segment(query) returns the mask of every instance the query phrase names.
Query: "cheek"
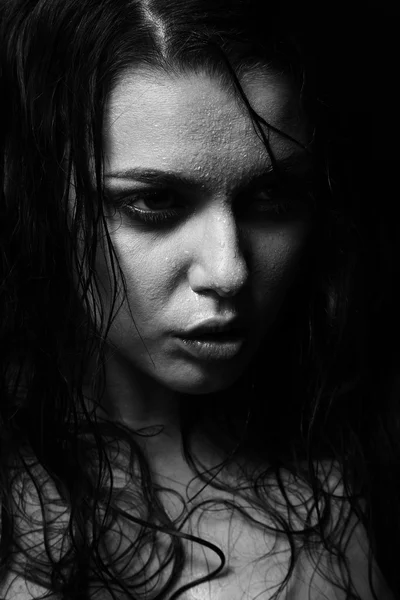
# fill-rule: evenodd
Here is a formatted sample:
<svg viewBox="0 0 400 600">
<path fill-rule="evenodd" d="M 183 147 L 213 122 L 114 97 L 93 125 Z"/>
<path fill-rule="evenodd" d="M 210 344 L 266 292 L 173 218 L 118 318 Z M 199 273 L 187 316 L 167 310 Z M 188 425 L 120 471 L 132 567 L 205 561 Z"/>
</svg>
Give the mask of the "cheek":
<svg viewBox="0 0 400 600">
<path fill-rule="evenodd" d="M 299 274 L 299 266 L 304 254 L 309 227 L 301 222 L 286 227 L 276 232 L 260 237 L 256 246 L 254 270 L 255 278 L 255 294 L 263 293 L 263 302 L 271 302 L 271 294 L 274 300 L 279 301 L 286 293 L 288 289 L 294 282 Z"/>
<path fill-rule="evenodd" d="M 143 240 L 136 243 L 132 241 L 132 233 L 126 236 L 114 237 L 113 243 L 121 268 L 126 280 L 128 296 L 131 306 L 137 316 L 150 319 L 165 306 L 169 296 L 173 292 L 175 267 L 174 259 L 166 253 L 164 246 L 153 241 L 149 244 L 143 244 Z"/>
</svg>

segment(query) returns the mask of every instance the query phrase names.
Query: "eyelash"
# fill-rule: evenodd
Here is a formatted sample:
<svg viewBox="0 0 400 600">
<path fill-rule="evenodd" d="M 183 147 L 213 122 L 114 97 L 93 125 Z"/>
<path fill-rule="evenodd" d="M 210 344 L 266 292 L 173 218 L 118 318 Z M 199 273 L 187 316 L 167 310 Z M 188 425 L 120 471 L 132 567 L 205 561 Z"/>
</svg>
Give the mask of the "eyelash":
<svg viewBox="0 0 400 600">
<path fill-rule="evenodd" d="M 130 217 L 145 224 L 155 225 L 159 225 L 167 223 L 177 219 L 181 212 L 175 209 L 153 210 L 144 211 L 133 206 L 133 203 L 141 200 L 145 201 L 151 198 L 155 199 L 166 192 L 161 190 L 158 192 L 142 192 L 128 196 L 122 199 L 117 203 L 119 208 L 128 212 Z M 284 200 L 275 202 L 271 201 L 268 209 L 260 212 L 272 213 L 277 216 L 290 212 L 294 208 L 294 204 L 302 201 L 297 190 L 295 201 L 293 198 L 294 193 L 292 192 L 291 197 Z"/>
<path fill-rule="evenodd" d="M 147 211 L 143 211 L 139 209 L 128 206 L 127 207 L 133 215 L 135 219 L 140 221 L 146 224 L 158 224 L 167 222 L 173 220 L 178 217 L 178 212 L 173 210 L 157 211 L 153 212 Z"/>
</svg>

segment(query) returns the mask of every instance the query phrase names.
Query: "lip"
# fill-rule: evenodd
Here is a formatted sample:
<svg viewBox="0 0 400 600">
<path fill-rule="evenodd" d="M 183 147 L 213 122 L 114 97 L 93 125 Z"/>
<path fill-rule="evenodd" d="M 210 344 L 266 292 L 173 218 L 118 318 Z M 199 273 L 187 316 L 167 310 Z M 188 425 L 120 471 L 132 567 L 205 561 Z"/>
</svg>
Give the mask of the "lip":
<svg viewBox="0 0 400 600">
<path fill-rule="evenodd" d="M 186 352 L 196 358 L 208 361 L 230 360 L 239 355 L 245 344 L 245 337 L 237 335 L 228 336 L 223 334 L 217 334 L 197 339 L 193 338 L 178 337 L 181 348 Z"/>
<path fill-rule="evenodd" d="M 232 337 L 244 337 L 249 327 L 248 320 L 244 320 L 243 318 L 236 318 L 225 320 L 215 318 L 211 318 L 203 321 L 193 327 L 181 332 L 177 333 L 177 337 L 191 339 L 198 339 L 199 337 L 216 336 L 219 334 L 232 334 Z"/>
</svg>

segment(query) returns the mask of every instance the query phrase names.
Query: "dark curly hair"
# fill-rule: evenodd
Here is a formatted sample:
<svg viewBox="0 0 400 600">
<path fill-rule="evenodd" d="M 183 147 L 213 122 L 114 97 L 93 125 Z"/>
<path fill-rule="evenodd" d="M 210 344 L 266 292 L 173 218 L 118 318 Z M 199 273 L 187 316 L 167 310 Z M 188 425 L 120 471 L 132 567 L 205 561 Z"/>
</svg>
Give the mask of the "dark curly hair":
<svg viewBox="0 0 400 600">
<path fill-rule="evenodd" d="M 312 145 L 302 149 L 313 158 L 312 207 L 313 226 L 302 271 L 271 332 L 273 342 L 262 348 L 234 386 L 217 393 L 191 398 L 189 411 L 184 401 L 180 406 L 184 456 L 205 486 L 224 492 L 234 492 L 237 503 L 216 495 L 214 501 L 255 524 L 255 520 L 239 501 L 239 497 L 269 518 L 265 530 L 290 542 L 291 557 L 287 572 L 273 598 L 283 592 L 303 554 L 328 556 L 322 576 L 354 599 L 379 598 L 378 579 L 371 575 L 378 565 L 393 593 L 400 594 L 396 554 L 383 548 L 385 535 L 400 530 L 397 461 L 399 455 L 398 396 L 388 384 L 374 403 L 379 381 L 371 375 L 381 368 L 390 373 L 389 352 L 373 353 L 371 347 L 379 338 L 378 324 L 391 291 L 381 285 L 388 270 L 388 232 L 379 212 L 367 207 L 358 178 L 363 178 L 362 148 L 356 146 L 337 104 L 329 94 L 326 40 L 297 20 L 287 7 L 268 5 L 262 0 L 1 0 L 0 241 L 1 246 L 0 331 L 0 482 L 1 503 L 0 581 L 15 593 L 10 572 L 35 585 L 33 593 L 74 600 L 90 598 L 139 598 L 175 600 L 200 582 L 212 580 L 224 568 L 226 557 L 216 545 L 181 530 L 187 519 L 206 503 L 190 504 L 190 511 L 176 522 L 167 515 L 137 439 L 139 433 L 113 421 L 100 421 L 85 400 L 83 389 L 89 363 L 100 373 L 91 391 L 99 403 L 104 393 L 106 338 L 116 313 L 121 281 L 126 296 L 126 284 L 104 218 L 103 155 L 104 106 L 111 90 L 125 71 L 136 64 L 180 73 L 205 71 L 233 88 L 245 105 L 274 163 L 262 125 L 269 126 L 252 108 L 239 82 L 242 74 L 267 65 L 290 76 L 313 129 Z M 194 413 L 197 419 L 211 416 L 209 438 L 230 451 L 214 475 L 201 470 L 190 446 Z M 202 578 L 177 587 L 186 562 L 185 539 L 209 548 L 220 558 L 220 566 Z M 91 306 L 99 284 L 94 266 L 100 229 L 104 228 L 112 272 L 113 304 L 108 315 L 100 301 Z M 233 488 L 217 478 L 239 452 L 269 466 L 247 475 L 244 488 Z M 361 586 L 353 570 L 354 531 L 367 542 L 368 557 Z M 117 464 L 111 456 L 123 457 L 129 485 L 122 492 L 112 484 Z M 107 544 L 109 531 L 130 532 L 112 554 Z M 75 214 L 69 217 L 68 201 L 72 179 L 76 196 Z M 373 277 L 382 293 L 375 295 L 367 291 L 367 280 Z M 300 504 L 293 504 L 290 489 L 303 490 Z M 391 497 L 386 504 L 378 497 L 383 485 Z M 95 166 L 95 190 L 89 165 Z"/>
</svg>

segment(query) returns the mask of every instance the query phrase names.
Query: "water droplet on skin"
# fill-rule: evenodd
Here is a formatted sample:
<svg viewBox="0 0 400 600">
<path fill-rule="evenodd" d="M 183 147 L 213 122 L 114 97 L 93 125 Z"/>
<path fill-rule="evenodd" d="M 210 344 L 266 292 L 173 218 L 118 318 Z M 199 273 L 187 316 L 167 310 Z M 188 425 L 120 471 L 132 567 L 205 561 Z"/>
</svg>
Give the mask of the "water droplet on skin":
<svg viewBox="0 0 400 600">
<path fill-rule="evenodd" d="M 165 261 L 169 261 L 169 257 L 165 257 Z"/>
<path fill-rule="evenodd" d="M 225 242 L 221 242 L 219 243 L 221 248 L 224 248 L 225 246 Z"/>
</svg>

